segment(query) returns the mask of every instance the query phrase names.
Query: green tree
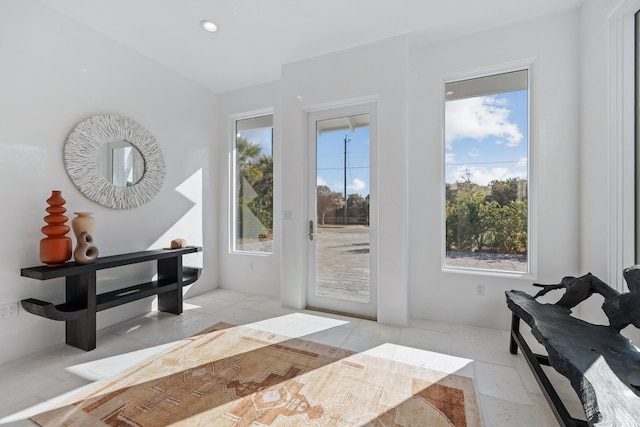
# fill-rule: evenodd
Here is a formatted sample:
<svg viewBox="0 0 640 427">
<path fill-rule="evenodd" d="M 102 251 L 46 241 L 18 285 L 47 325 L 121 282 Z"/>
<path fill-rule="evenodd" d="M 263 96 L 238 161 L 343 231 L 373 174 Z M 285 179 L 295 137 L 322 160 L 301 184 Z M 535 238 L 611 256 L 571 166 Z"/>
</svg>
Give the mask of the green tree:
<svg viewBox="0 0 640 427">
<path fill-rule="evenodd" d="M 325 216 L 329 213 L 345 206 L 345 202 L 343 194 L 331 191 L 329 187 L 325 185 L 319 185 L 317 188 L 317 207 L 318 221 L 321 225 L 325 225 Z"/>
<path fill-rule="evenodd" d="M 455 199 L 451 200 L 448 197 L 445 203 L 445 208 L 446 220 L 445 224 L 446 230 L 446 235 L 445 239 L 446 245 L 446 250 L 449 251 L 455 248 L 454 244 L 458 241 L 458 215 L 457 204 L 455 203 Z"/>
<path fill-rule="evenodd" d="M 486 227 L 486 213 L 483 207 L 485 200 L 484 192 L 478 191 L 473 191 L 459 190 L 456 196 L 455 207 L 457 215 L 457 220 L 455 224 L 456 230 L 455 232 L 456 236 L 455 245 L 457 250 L 464 251 L 471 251 L 477 249 L 482 245 L 483 235 Z"/>
<path fill-rule="evenodd" d="M 527 227 L 528 213 L 526 195 L 518 192 L 526 193 L 526 181 L 519 179 L 510 179 L 502 181 L 493 181 L 490 186 L 492 191 L 487 195 L 489 187 L 483 187 L 469 181 L 447 184 L 445 205 L 446 223 L 445 233 L 446 239 L 446 250 L 469 251 L 490 251 L 502 253 L 526 253 L 528 236 Z"/>
<path fill-rule="evenodd" d="M 273 228 L 273 156 L 261 155 L 262 150 L 260 146 L 251 142 L 239 136 L 236 141 L 237 172 L 238 176 L 237 185 L 239 209 L 249 209 L 269 233 Z M 239 230 L 244 226 L 238 218 Z M 250 194 L 250 200 L 245 196 Z"/>
<path fill-rule="evenodd" d="M 499 253 L 526 253 L 527 247 L 527 204 L 526 200 L 516 200 L 501 208 L 497 221 L 496 245 Z"/>
<path fill-rule="evenodd" d="M 257 144 L 255 144 L 242 137 L 238 137 L 236 140 L 236 158 L 238 170 L 237 171 L 239 175 L 244 175 L 246 170 L 248 166 L 252 165 L 255 160 L 260 156 L 261 152 L 261 147 Z"/>
<path fill-rule="evenodd" d="M 518 199 L 518 178 L 511 178 L 506 180 L 500 181 L 492 181 L 490 185 L 491 187 L 491 193 L 490 200 L 497 202 L 501 206 L 505 206 L 509 204 L 509 203 Z"/>
<path fill-rule="evenodd" d="M 358 194 L 349 194 L 347 201 L 347 214 L 350 219 L 355 222 L 368 225 L 368 216 L 369 210 L 368 208 L 369 204 L 368 197 L 364 198 Z"/>
<path fill-rule="evenodd" d="M 259 158 L 257 162 L 250 165 L 248 169 L 248 174 L 251 178 L 250 182 L 253 188 L 256 193 L 256 197 L 247 204 L 250 209 L 267 230 L 271 231 L 273 227 L 273 156 L 262 156 Z"/>
</svg>

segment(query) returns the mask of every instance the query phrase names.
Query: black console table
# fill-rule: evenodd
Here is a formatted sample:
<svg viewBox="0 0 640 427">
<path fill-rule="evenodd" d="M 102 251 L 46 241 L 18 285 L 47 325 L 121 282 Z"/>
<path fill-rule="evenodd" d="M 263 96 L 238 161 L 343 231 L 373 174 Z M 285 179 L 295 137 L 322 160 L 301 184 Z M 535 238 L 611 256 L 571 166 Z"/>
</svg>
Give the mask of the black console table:
<svg viewBox="0 0 640 427">
<path fill-rule="evenodd" d="M 188 247 L 179 249 L 153 250 L 103 257 L 97 259 L 95 263 L 83 265 L 70 262 L 58 267 L 39 266 L 21 269 L 21 276 L 44 280 L 62 277 L 66 277 L 66 301 L 60 305 L 32 298 L 21 301 L 23 308 L 30 313 L 54 320 L 65 321 L 66 327 L 66 343 L 86 351 L 96 348 L 96 312 L 114 307 L 158 294 L 158 310 L 180 315 L 183 310 L 183 297 L 182 288 L 196 281 L 200 277 L 201 268 L 183 267 L 182 256 L 186 254 L 200 252 L 202 247 Z M 99 270 L 157 260 L 157 280 L 152 281 L 101 294 L 96 293 L 96 272 Z"/>
</svg>

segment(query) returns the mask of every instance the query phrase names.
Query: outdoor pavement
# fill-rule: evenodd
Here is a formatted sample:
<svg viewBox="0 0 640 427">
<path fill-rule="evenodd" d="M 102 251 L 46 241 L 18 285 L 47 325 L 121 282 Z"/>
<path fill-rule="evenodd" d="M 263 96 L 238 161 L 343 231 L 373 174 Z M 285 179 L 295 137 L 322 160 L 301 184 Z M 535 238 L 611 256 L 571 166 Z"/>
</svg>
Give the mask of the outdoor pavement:
<svg viewBox="0 0 640 427">
<path fill-rule="evenodd" d="M 370 289 L 369 283 L 370 275 L 370 262 L 369 227 L 360 225 L 349 226 L 319 226 L 318 230 L 316 295 L 358 302 L 368 302 Z M 517 272 L 527 272 L 527 266 L 526 255 L 516 255 L 488 253 L 448 252 L 446 266 L 480 269 L 487 269 Z"/>
<path fill-rule="evenodd" d="M 370 230 L 368 226 L 358 225 L 331 225 L 318 227 L 316 295 L 363 303 L 369 302 L 370 284 Z M 447 267 L 457 267 L 477 269 L 487 269 L 516 272 L 527 272 L 527 262 L 526 255 L 518 255 L 487 253 L 457 252 L 448 252 L 446 263 Z M 245 242 L 238 249 L 261 252 L 273 252 L 273 243 L 270 239 L 262 242 L 254 241 Z"/>
<path fill-rule="evenodd" d="M 448 252 L 446 264 L 449 267 L 460 267 L 480 269 L 486 269 L 516 272 L 527 272 L 527 259 L 526 255 L 521 255 L 475 252 Z"/>
<path fill-rule="evenodd" d="M 369 226 L 355 225 L 347 226 L 318 226 L 316 293 L 317 295 L 364 303 L 369 302 L 370 284 L 370 244 Z"/>
</svg>

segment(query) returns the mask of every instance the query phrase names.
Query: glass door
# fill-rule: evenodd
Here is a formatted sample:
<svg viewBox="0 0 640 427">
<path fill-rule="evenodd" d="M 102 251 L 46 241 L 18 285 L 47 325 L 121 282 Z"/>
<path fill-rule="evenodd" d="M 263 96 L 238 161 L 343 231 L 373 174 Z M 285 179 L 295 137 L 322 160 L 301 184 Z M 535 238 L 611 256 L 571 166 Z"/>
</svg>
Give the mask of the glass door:
<svg viewBox="0 0 640 427">
<path fill-rule="evenodd" d="M 371 271 L 373 256 L 371 210 L 371 151 L 374 134 L 372 105 L 368 104 L 309 114 L 309 205 L 308 231 L 309 259 L 307 301 L 309 307 L 375 318 L 376 310 L 376 293 Z"/>
</svg>

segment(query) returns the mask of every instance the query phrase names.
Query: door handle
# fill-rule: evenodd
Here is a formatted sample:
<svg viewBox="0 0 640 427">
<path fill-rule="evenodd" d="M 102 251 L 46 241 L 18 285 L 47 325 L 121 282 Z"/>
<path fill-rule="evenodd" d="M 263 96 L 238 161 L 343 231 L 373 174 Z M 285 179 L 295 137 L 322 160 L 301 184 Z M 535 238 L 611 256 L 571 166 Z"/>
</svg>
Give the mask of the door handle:
<svg viewBox="0 0 640 427">
<path fill-rule="evenodd" d="M 309 222 L 309 230 L 308 237 L 309 235 L 309 240 L 312 241 L 314 240 L 314 222 L 315 221 L 311 220 Z"/>
</svg>

